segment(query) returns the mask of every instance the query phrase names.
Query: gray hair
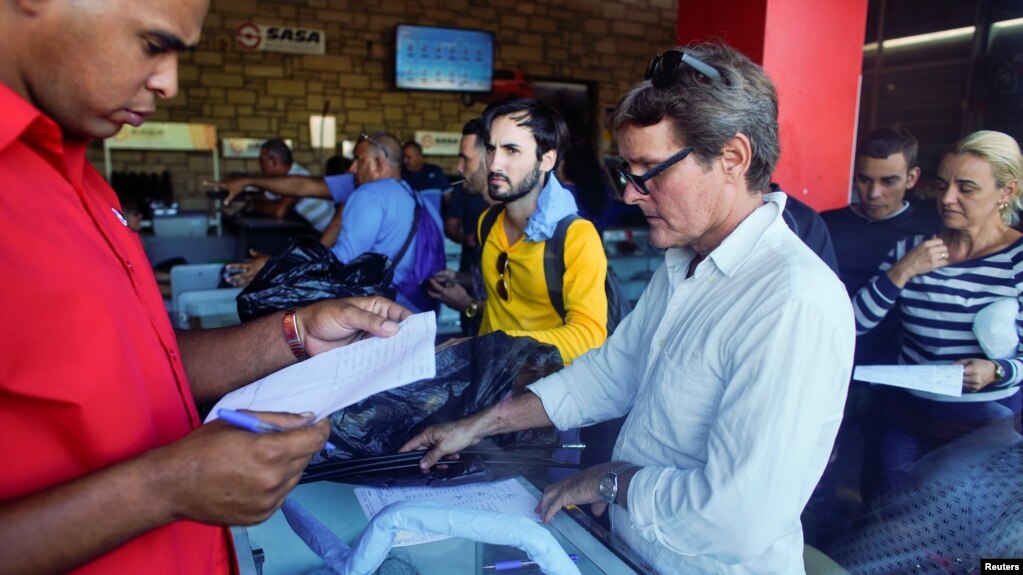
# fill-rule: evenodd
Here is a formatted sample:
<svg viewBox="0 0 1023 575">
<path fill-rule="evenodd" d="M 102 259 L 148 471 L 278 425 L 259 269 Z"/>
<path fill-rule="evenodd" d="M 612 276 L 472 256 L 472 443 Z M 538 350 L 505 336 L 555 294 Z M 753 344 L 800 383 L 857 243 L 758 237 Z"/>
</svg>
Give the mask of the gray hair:
<svg viewBox="0 0 1023 575">
<path fill-rule="evenodd" d="M 780 154 L 778 122 L 778 99 L 775 87 L 762 68 L 738 51 L 721 42 L 691 44 L 678 49 L 712 67 L 722 75 L 720 79 L 711 78 L 694 69 L 680 65 L 669 84 L 662 88 L 655 88 L 649 79 L 637 83 L 624 95 L 607 121 L 608 128 L 616 132 L 626 125 L 645 127 L 655 125 L 665 119 L 670 120 L 677 140 L 691 146 L 699 163 L 706 168 L 720 154 L 726 142 L 740 133 L 748 137 L 752 148 L 751 164 L 745 176 L 749 190 L 760 190 L 768 185 Z"/>
<path fill-rule="evenodd" d="M 402 165 L 403 150 L 403 146 L 400 140 L 392 134 L 387 132 L 374 132 L 369 134 L 367 139 L 370 145 L 370 149 L 374 150 L 386 163 L 398 168 Z"/>
</svg>

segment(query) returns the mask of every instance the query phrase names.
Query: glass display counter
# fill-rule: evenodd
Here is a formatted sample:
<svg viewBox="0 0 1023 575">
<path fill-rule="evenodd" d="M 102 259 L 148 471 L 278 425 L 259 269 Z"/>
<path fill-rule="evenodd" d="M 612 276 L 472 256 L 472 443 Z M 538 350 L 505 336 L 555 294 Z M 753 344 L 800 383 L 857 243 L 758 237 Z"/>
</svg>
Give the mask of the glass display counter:
<svg viewBox="0 0 1023 575">
<path fill-rule="evenodd" d="M 247 528 L 235 527 L 232 531 L 241 575 L 292 575 L 329 572 L 323 563 L 290 528 L 282 512 L 278 511 L 264 523 Z M 503 560 L 528 558 L 516 548 L 481 543 L 461 538 L 452 538 L 423 544 L 392 548 L 387 560 L 378 573 L 385 572 L 425 575 L 481 575 L 495 571 L 484 566 Z M 559 513 L 547 528 L 566 552 L 579 554 L 577 565 L 583 575 L 641 575 L 647 573 L 639 561 L 578 509 L 570 509 Z M 348 544 L 352 544 L 368 523 L 354 493 L 355 485 L 322 481 L 298 486 L 290 495 Z M 535 567 L 524 566 L 518 569 L 502 571 L 511 575 L 540 573 Z M 518 481 L 538 500 L 541 491 L 519 476 Z"/>
</svg>

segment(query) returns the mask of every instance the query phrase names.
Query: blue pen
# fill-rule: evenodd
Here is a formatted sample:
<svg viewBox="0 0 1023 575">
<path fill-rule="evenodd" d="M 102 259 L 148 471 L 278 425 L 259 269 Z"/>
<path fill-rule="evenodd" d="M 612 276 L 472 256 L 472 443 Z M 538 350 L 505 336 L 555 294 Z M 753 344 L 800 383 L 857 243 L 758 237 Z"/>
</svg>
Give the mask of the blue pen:
<svg viewBox="0 0 1023 575">
<path fill-rule="evenodd" d="M 492 564 L 486 565 L 482 568 L 498 571 L 517 569 L 524 567 L 536 565 L 537 563 L 531 560 L 521 560 L 514 559 L 508 560 L 498 561 Z M 578 562 L 579 557 L 578 554 L 572 553 L 567 556 L 574 562 Z"/>
<path fill-rule="evenodd" d="M 233 426 L 253 432 L 260 433 L 283 432 L 284 429 L 276 425 L 269 423 L 263 421 L 256 416 L 229 409 L 218 409 L 218 416 L 227 423 Z M 331 442 L 327 441 L 325 445 L 325 450 L 333 450 L 337 448 Z"/>
</svg>

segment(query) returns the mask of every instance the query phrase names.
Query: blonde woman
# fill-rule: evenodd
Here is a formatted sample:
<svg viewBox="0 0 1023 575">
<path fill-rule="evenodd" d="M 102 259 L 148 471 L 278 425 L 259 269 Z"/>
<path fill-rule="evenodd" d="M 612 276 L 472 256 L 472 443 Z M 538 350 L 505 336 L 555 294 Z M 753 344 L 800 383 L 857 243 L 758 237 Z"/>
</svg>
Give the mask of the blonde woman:
<svg viewBox="0 0 1023 575">
<path fill-rule="evenodd" d="M 1023 235 L 1013 227 L 1018 222 L 1023 166 L 1019 145 L 1013 138 L 999 132 L 978 131 L 957 142 L 941 160 L 937 176 L 939 192 L 935 201 L 945 228 L 934 237 L 918 236 L 901 241 L 888 255 L 876 275 L 853 299 L 859 333 L 867 332 L 894 310 L 900 314 L 904 337 L 899 359 L 899 364 L 962 364 L 964 369 L 962 398 L 887 388 L 880 398 L 880 420 L 875 454 L 880 488 L 890 487 L 904 477 L 909 466 L 932 449 L 996 421 L 1017 424 L 1021 406 L 1020 384 L 1023 379 L 1023 321 L 1019 304 L 1023 281 Z M 1000 318 L 1010 340 L 1008 349 L 994 354 L 985 344 L 986 329 L 976 330 L 975 317 L 988 306 L 1006 304 Z"/>
</svg>

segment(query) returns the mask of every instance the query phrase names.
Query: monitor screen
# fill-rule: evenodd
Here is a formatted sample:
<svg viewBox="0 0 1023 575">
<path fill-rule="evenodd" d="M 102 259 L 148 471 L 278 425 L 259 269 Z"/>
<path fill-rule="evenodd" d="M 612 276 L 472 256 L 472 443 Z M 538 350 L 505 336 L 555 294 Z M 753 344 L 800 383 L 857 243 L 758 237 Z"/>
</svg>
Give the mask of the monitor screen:
<svg viewBox="0 0 1023 575">
<path fill-rule="evenodd" d="M 487 31 L 406 25 L 398 25 L 396 29 L 396 86 L 400 89 L 466 92 L 491 92 L 493 75 L 493 34 Z"/>
</svg>

